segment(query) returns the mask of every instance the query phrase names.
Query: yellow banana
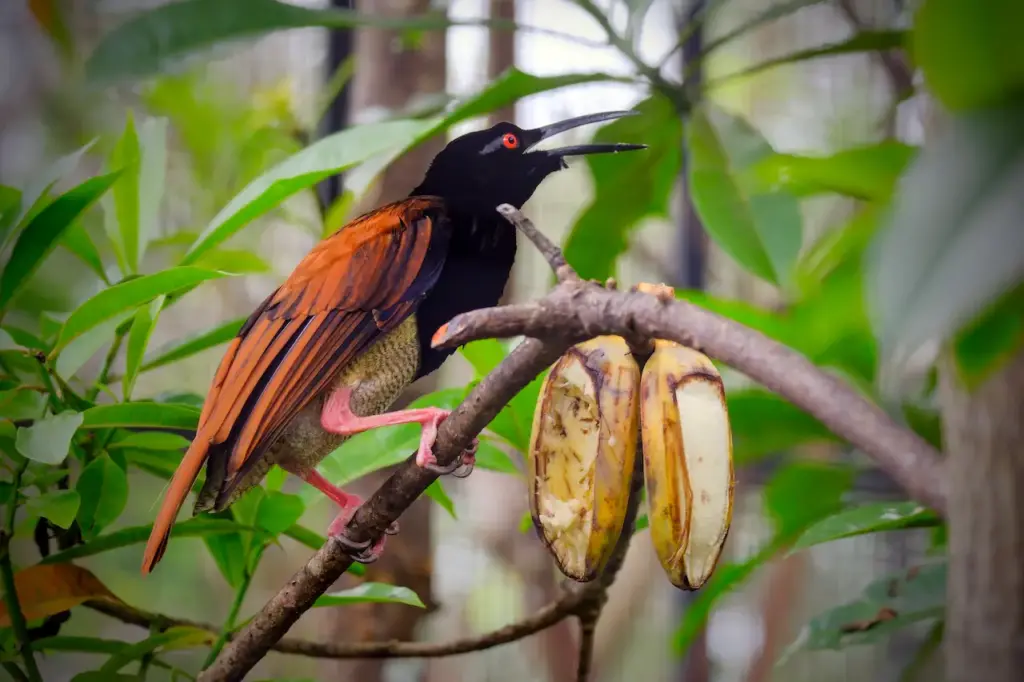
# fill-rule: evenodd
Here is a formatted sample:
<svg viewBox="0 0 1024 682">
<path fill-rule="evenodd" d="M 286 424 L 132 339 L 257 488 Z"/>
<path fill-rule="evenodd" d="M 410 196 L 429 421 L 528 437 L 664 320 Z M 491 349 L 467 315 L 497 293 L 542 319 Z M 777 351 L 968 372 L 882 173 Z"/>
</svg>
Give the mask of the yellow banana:
<svg viewBox="0 0 1024 682">
<path fill-rule="evenodd" d="M 669 341 L 655 340 L 653 353 L 645 364 L 641 379 L 641 431 L 651 539 L 664 570 L 674 585 L 685 590 L 697 590 L 708 580 L 718 561 L 731 524 L 734 480 L 731 433 L 721 377 L 709 358 L 697 351 Z"/>
<path fill-rule="evenodd" d="M 566 576 L 584 583 L 599 575 L 610 556 L 621 533 L 628 506 L 630 482 L 637 452 L 639 369 L 624 339 L 616 336 L 601 336 L 574 346 L 556 362 L 542 386 L 533 421 L 529 457 L 529 494 L 531 515 L 536 528 Z"/>
</svg>

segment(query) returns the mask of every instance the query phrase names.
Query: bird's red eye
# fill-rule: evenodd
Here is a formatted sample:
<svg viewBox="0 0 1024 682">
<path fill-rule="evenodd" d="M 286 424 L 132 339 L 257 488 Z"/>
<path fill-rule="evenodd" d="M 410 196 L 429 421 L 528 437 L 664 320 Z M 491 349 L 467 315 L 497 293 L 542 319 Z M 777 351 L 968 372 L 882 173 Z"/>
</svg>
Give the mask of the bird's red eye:
<svg viewBox="0 0 1024 682">
<path fill-rule="evenodd" d="M 515 134 L 511 133 L 506 133 L 502 138 L 502 143 L 505 148 L 510 149 L 515 149 L 519 147 L 519 139 Z"/>
</svg>

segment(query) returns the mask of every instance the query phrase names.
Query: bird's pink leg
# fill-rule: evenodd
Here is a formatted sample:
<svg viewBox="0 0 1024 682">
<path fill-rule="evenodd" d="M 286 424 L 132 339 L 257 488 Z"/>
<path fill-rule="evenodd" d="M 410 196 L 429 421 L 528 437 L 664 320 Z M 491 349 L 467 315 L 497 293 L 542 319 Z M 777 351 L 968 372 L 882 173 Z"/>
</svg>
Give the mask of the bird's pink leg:
<svg viewBox="0 0 1024 682">
<path fill-rule="evenodd" d="M 319 490 L 340 507 L 340 512 L 330 525 L 328 529 L 328 534 L 338 539 L 347 549 L 352 550 L 352 555 L 354 559 L 362 563 L 371 563 L 379 558 L 384 546 L 386 537 L 382 537 L 372 548 L 368 543 L 358 543 L 348 539 L 346 527 L 357 508 L 362 505 L 362 500 L 359 496 L 347 493 L 339 487 L 333 485 L 314 469 L 301 476 L 305 481 Z M 385 531 L 390 536 L 398 533 L 398 523 L 394 523 Z"/>
<path fill-rule="evenodd" d="M 422 427 L 421 437 L 416 457 L 416 465 L 441 474 L 453 474 L 461 478 L 469 475 L 475 463 L 475 453 L 479 443 L 476 439 L 451 466 L 442 468 L 437 465 L 437 461 L 432 452 L 439 424 L 450 415 L 450 410 L 433 407 L 410 409 L 363 417 L 355 415 L 350 408 L 351 388 L 338 388 L 333 391 L 325 403 L 321 413 L 321 425 L 324 430 L 340 435 L 350 435 L 364 431 L 385 426 L 412 423 L 420 423 Z M 454 473 L 463 468 L 464 472 Z"/>
</svg>

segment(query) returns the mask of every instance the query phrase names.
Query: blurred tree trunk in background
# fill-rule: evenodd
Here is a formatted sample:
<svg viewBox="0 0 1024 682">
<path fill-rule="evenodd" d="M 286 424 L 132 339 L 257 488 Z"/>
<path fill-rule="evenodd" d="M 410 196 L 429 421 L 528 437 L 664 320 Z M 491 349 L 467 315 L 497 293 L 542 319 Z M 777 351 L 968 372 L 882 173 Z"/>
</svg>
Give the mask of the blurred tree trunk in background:
<svg viewBox="0 0 1024 682">
<path fill-rule="evenodd" d="M 948 517 L 947 522 L 949 567 L 943 648 L 946 682 L 1010 682 L 1019 679 L 1024 662 L 1024 474 L 1024 352 L 1019 352 L 983 383 L 969 392 L 960 382 L 953 358 L 948 354 L 939 364 L 939 395 L 943 421 L 943 449 L 948 459 Z M 943 124 L 944 112 L 930 99 L 923 108 L 922 125 L 926 139 L 936 137 Z"/>
<path fill-rule="evenodd" d="M 492 81 L 504 72 L 515 65 L 515 33 L 511 31 L 498 29 L 489 29 L 489 42 L 488 79 Z M 490 8 L 489 15 L 491 19 L 514 21 L 516 14 L 516 5 L 515 0 L 490 0 Z M 492 125 L 502 121 L 515 122 L 515 105 L 512 104 L 490 113 L 488 124 Z"/>
<path fill-rule="evenodd" d="M 941 373 L 940 392 L 943 408 L 944 448 L 949 455 L 949 571 L 947 601 L 947 621 L 944 638 L 947 682 L 1013 682 L 1024 668 L 1024 476 L 1024 457 L 1020 447 L 1024 439 L 1024 353 L 1018 353 L 1013 360 L 971 393 L 960 386 L 951 360 L 946 362 Z"/>
<path fill-rule="evenodd" d="M 400 34 L 393 31 L 362 29 L 356 32 L 355 43 L 356 68 L 351 86 L 352 120 L 359 121 L 369 108 L 397 109 L 406 106 L 416 97 L 445 91 L 446 81 L 446 33 L 436 31 L 424 33 L 419 44 L 402 43 Z M 420 497 L 401 518 L 399 535 L 388 539 L 385 553 L 378 562 L 368 567 L 367 579 L 406 586 L 415 591 L 428 606 L 432 603 L 432 561 L 431 516 L 434 504 L 428 497 Z M 413 640 L 424 611 L 399 605 L 362 604 L 338 609 L 332 628 L 331 639 L 360 641 Z M 420 180 L 430 160 L 444 146 L 445 138 L 438 137 L 417 147 L 391 165 L 355 209 L 356 213 L 406 196 Z M 330 679 L 350 679 L 362 682 L 378 682 L 385 679 L 386 659 L 329 663 Z M 356 7 L 364 14 L 403 16 L 424 14 L 432 10 L 431 0 L 360 0 Z M 357 481 L 352 490 L 363 496 L 371 494 L 393 471 L 386 469 Z M 392 408 L 398 409 L 420 395 L 434 389 L 436 381 L 428 379 L 417 383 L 414 391 L 407 391 Z"/>
</svg>

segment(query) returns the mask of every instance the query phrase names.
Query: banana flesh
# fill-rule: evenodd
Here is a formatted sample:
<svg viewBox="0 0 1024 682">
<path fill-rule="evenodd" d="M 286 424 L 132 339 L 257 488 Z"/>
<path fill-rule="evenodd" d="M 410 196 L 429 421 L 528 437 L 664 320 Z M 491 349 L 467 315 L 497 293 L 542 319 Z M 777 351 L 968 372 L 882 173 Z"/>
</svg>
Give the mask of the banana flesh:
<svg viewBox="0 0 1024 682">
<path fill-rule="evenodd" d="M 584 583 L 595 578 L 606 564 L 621 533 L 628 506 L 630 482 L 638 445 L 640 370 L 623 338 L 605 335 L 574 346 L 556 362 L 542 386 L 534 416 L 528 461 L 530 488 L 529 500 L 533 523 L 565 576 Z"/>
</svg>

